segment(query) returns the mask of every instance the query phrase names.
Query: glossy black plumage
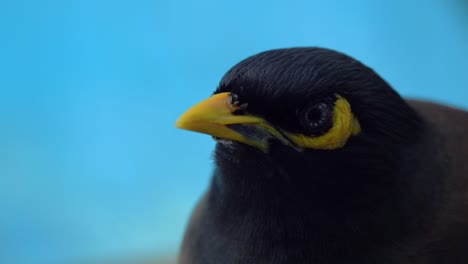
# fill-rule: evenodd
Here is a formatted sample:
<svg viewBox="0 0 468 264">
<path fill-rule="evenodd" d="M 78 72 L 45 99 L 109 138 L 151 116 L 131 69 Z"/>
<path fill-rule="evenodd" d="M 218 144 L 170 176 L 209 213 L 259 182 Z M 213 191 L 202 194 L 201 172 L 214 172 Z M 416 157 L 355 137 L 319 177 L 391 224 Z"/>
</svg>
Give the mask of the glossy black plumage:
<svg viewBox="0 0 468 264">
<path fill-rule="evenodd" d="M 316 48 L 298 48 L 268 51 L 246 59 L 227 72 L 215 93 L 230 92 L 237 94 L 240 103 L 248 103 L 247 112 L 263 117 L 274 125 L 293 132 L 304 132 L 297 114 L 311 103 L 323 101 L 336 94 L 346 97 L 363 130 L 359 135 L 350 138 L 343 148 L 332 150 L 319 150 L 309 149 L 301 152 L 273 140 L 268 153 L 238 142 L 218 143 L 214 152 L 215 168 L 211 184 L 195 210 L 185 234 L 179 264 L 243 263 L 321 263 L 325 264 L 346 263 L 400 263 L 468 263 L 468 113 L 436 104 L 403 100 L 388 84 L 369 68 L 347 56 L 331 50 Z"/>
</svg>

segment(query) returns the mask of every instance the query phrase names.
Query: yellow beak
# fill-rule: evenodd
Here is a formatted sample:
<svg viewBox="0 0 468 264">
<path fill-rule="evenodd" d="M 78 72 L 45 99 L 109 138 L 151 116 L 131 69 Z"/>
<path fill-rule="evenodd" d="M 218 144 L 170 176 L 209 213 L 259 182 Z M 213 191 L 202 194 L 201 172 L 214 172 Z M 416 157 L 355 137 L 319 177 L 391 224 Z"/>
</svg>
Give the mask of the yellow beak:
<svg viewBox="0 0 468 264">
<path fill-rule="evenodd" d="M 180 116 L 174 125 L 178 128 L 197 132 L 212 135 L 212 136 L 237 141 L 260 149 L 264 151 L 268 151 L 268 140 L 271 138 L 276 138 L 284 142 L 291 143 L 282 134 L 262 118 L 250 115 L 233 115 L 235 111 L 242 108 L 234 104 L 230 93 L 220 93 L 214 95 L 207 99 L 193 106 Z"/>
</svg>

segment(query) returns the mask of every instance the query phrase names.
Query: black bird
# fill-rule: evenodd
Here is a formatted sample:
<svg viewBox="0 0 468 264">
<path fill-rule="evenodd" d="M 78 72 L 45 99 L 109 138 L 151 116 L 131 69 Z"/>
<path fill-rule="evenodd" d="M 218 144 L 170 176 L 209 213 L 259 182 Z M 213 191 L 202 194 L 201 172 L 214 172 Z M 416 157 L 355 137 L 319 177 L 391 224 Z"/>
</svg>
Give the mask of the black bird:
<svg viewBox="0 0 468 264">
<path fill-rule="evenodd" d="M 214 153 L 215 169 L 209 188 L 196 207 L 186 231 L 179 259 L 180 264 L 227 264 L 234 263 L 275 264 L 298 263 L 331 264 L 403 264 L 410 263 L 439 264 L 468 263 L 468 112 L 429 102 L 404 100 L 373 70 L 345 54 L 322 48 L 292 48 L 267 51 L 243 60 L 227 72 L 212 96 L 188 110 L 176 122 L 176 127 L 212 135 L 217 142 Z"/>
</svg>

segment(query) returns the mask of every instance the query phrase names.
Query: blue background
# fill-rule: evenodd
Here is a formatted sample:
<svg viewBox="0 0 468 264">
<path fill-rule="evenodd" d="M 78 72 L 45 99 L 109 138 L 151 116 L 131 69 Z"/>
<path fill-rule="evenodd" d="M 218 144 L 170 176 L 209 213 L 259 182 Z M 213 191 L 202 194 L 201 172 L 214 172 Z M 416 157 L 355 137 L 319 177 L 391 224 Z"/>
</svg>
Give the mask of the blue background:
<svg viewBox="0 0 468 264">
<path fill-rule="evenodd" d="M 350 54 L 372 67 L 405 96 L 421 97 L 468 108 L 468 4 L 463 1 L 346 1 L 229 1 L 96 1 L 92 0 L 52 1 L 1 0 L 0 8 L 0 263 L 18 264 L 35 263 L 66 263 L 70 261 L 165 255 L 176 253 L 190 211 L 207 185 L 212 167 L 211 151 L 214 145 L 210 137 L 174 129 L 173 122 L 186 108 L 210 95 L 224 72 L 241 59 L 267 49 L 296 46 L 320 46 L 332 48 Z"/>
</svg>

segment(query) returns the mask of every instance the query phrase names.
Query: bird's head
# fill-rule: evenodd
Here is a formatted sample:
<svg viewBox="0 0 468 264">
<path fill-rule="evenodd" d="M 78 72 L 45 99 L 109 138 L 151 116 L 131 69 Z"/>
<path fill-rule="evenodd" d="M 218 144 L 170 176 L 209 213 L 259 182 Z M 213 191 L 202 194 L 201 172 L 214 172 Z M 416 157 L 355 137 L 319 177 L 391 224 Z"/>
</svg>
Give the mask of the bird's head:
<svg viewBox="0 0 468 264">
<path fill-rule="evenodd" d="M 243 60 L 227 72 L 212 96 L 192 107 L 177 120 L 176 127 L 212 135 L 218 142 L 215 154 L 218 165 L 239 171 L 258 171 L 262 164 L 270 168 L 276 167 L 300 186 L 314 185 L 321 189 L 326 185 L 345 190 L 358 183 L 374 184 L 377 178 L 389 176 L 400 161 L 401 153 L 421 135 L 421 121 L 417 115 L 393 89 L 371 69 L 351 57 L 335 51 L 319 48 L 293 48 L 267 51 Z"/>
</svg>

